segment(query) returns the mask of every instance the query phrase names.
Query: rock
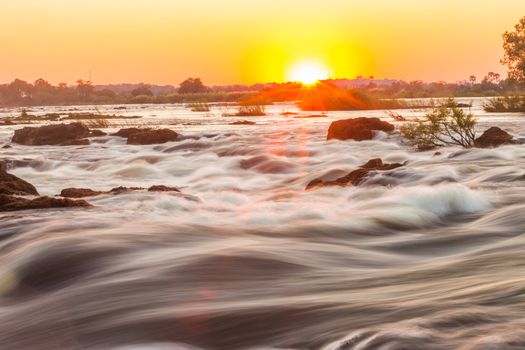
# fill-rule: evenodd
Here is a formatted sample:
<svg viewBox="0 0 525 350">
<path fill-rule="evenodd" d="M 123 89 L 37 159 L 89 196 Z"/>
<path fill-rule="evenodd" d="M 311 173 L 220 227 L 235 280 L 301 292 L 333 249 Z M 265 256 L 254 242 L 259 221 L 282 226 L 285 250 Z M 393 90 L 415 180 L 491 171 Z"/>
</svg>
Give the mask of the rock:
<svg viewBox="0 0 525 350">
<path fill-rule="evenodd" d="M 142 132 L 152 130 L 151 128 L 124 128 L 122 129 L 121 129 L 117 132 L 110 135 L 113 136 L 117 136 L 126 138 L 133 134 Z"/>
<path fill-rule="evenodd" d="M 129 135 L 127 140 L 127 144 L 141 145 L 156 144 L 160 144 L 177 140 L 178 135 L 175 131 L 168 129 L 156 129 L 154 130 L 148 130 L 135 133 Z"/>
<path fill-rule="evenodd" d="M 491 127 L 485 131 L 482 135 L 475 140 L 475 144 L 477 147 L 484 148 L 496 147 L 500 146 L 504 144 L 510 144 L 514 143 L 513 138 L 510 134 L 498 127 Z"/>
<path fill-rule="evenodd" d="M 97 129 L 94 130 L 91 130 L 89 136 L 92 137 L 96 137 L 105 136 L 108 134 L 102 131 Z"/>
<path fill-rule="evenodd" d="M 129 192 L 134 191 L 146 190 L 144 189 L 146 188 L 136 187 L 128 187 L 120 186 L 118 187 L 112 188 L 111 190 L 107 192 L 107 193 L 115 195 Z"/>
<path fill-rule="evenodd" d="M 178 188 L 174 187 L 170 187 L 163 185 L 155 185 L 148 188 L 149 193 L 150 192 L 180 192 L 180 190 Z"/>
<path fill-rule="evenodd" d="M 334 121 L 330 125 L 327 136 L 327 140 L 333 139 L 344 140 L 352 139 L 357 141 L 368 140 L 372 139 L 374 135 L 373 131 L 379 131 L 390 132 L 394 130 L 394 125 L 384 121 L 382 121 L 378 118 L 373 118 L 361 117 L 357 118 Z"/>
<path fill-rule="evenodd" d="M 73 123 L 69 124 L 48 125 L 37 127 L 26 127 L 16 130 L 11 142 L 26 145 L 84 145 L 89 144 L 89 140 L 84 139 L 90 135 L 89 129 L 81 123 Z"/>
<path fill-rule="evenodd" d="M 8 149 L 12 148 L 12 146 L 8 144 L 5 145 L 1 147 L 4 149 Z"/>
<path fill-rule="evenodd" d="M 236 121 L 228 124 L 231 125 L 255 125 L 256 123 L 252 121 L 243 120 L 241 121 Z"/>
<path fill-rule="evenodd" d="M 332 181 L 324 181 L 319 178 L 313 180 L 306 186 L 306 190 L 319 187 L 334 186 L 341 186 L 343 187 L 349 185 L 357 186 L 364 182 L 367 178 L 368 179 L 371 171 L 381 171 L 392 170 L 403 166 L 407 163 L 398 163 L 384 164 L 381 159 L 377 158 L 369 161 L 358 169 L 351 172 L 344 176 Z"/>
<path fill-rule="evenodd" d="M 61 197 L 72 198 L 81 198 L 95 196 L 100 195 L 105 193 L 106 192 L 99 191 L 95 191 L 90 189 L 80 188 L 66 188 L 61 191 L 60 195 Z"/>
<path fill-rule="evenodd" d="M 0 211 L 13 211 L 35 209 L 63 208 L 82 207 L 92 207 L 89 203 L 83 200 L 73 200 L 65 198 L 42 197 L 38 197 L 34 199 L 29 199 L 13 196 L 2 194 L 0 194 Z"/>
<path fill-rule="evenodd" d="M 4 162 L 0 162 L 0 194 L 9 195 L 38 195 L 36 188 L 31 184 L 26 181 L 21 179 L 14 175 L 10 174 L 6 172 L 6 166 Z"/>
</svg>

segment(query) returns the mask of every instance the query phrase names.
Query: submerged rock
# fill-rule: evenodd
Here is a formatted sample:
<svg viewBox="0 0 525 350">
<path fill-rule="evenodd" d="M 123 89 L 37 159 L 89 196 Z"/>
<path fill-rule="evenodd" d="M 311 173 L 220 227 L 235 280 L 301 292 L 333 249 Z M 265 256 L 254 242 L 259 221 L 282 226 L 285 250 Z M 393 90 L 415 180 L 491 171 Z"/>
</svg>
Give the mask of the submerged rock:
<svg viewBox="0 0 525 350">
<path fill-rule="evenodd" d="M 379 131 L 390 132 L 394 130 L 394 125 L 384 121 L 382 121 L 378 118 L 373 118 L 361 117 L 357 118 L 334 121 L 330 125 L 327 136 L 327 140 L 335 139 L 342 140 L 346 140 L 350 139 L 358 141 L 371 140 L 374 135 L 374 131 Z"/>
<path fill-rule="evenodd" d="M 83 200 L 73 200 L 65 198 L 61 198 L 47 197 L 47 196 L 30 199 L 19 197 L 2 194 L 0 194 L 0 211 L 14 211 L 34 209 L 64 208 L 81 207 L 92 207 L 92 205 Z"/>
<path fill-rule="evenodd" d="M 252 121 L 244 120 L 240 121 L 236 121 L 228 124 L 231 125 L 256 125 L 256 123 Z"/>
<path fill-rule="evenodd" d="M 90 189 L 82 188 L 66 188 L 68 189 L 63 189 L 60 194 L 61 197 L 72 198 L 81 198 L 95 196 L 100 195 L 106 193 L 102 191 L 95 191 Z"/>
<path fill-rule="evenodd" d="M 148 188 L 149 193 L 150 192 L 180 192 L 180 190 L 179 189 L 175 187 L 171 187 L 163 185 L 155 185 Z"/>
<path fill-rule="evenodd" d="M 332 181 L 325 181 L 319 178 L 313 180 L 306 186 L 306 190 L 319 187 L 334 186 L 342 186 L 342 187 L 350 185 L 354 186 L 358 186 L 369 178 L 370 172 L 375 171 L 381 171 L 392 170 L 403 166 L 407 163 L 397 163 L 385 164 L 381 159 L 377 158 L 369 161 L 358 169 L 351 172 L 344 176 Z"/>
<path fill-rule="evenodd" d="M 325 118 L 329 116 L 325 114 L 313 114 L 311 115 L 304 115 L 294 116 L 293 118 L 297 119 L 301 119 L 318 118 Z"/>
<path fill-rule="evenodd" d="M 174 131 L 170 129 L 151 129 L 153 130 L 148 130 L 130 134 L 127 140 L 127 144 L 143 145 L 154 144 L 160 144 L 177 140 L 178 134 Z"/>
<path fill-rule="evenodd" d="M 491 127 L 485 131 L 482 135 L 475 140 L 475 144 L 477 147 L 484 148 L 497 147 L 506 144 L 510 144 L 514 143 L 513 138 L 510 134 L 498 127 Z"/>
<path fill-rule="evenodd" d="M 72 123 L 70 124 L 47 125 L 38 127 L 26 127 L 16 130 L 11 142 L 25 145 L 86 145 L 90 142 L 85 138 L 90 136 L 90 130 L 84 125 L 80 123 Z"/>
<path fill-rule="evenodd" d="M 6 166 L 4 162 L 0 162 L 0 194 L 9 195 L 38 195 L 37 189 L 31 184 L 24 180 L 6 172 Z"/>
</svg>

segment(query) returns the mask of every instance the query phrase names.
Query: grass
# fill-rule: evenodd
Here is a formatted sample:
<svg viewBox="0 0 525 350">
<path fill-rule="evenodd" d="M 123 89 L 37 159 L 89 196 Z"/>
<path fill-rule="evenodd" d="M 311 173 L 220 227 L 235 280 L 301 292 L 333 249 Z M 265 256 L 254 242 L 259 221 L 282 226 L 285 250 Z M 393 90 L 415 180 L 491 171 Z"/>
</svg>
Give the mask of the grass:
<svg viewBox="0 0 525 350">
<path fill-rule="evenodd" d="M 525 95 L 509 95 L 507 96 L 501 96 L 490 99 L 483 107 L 486 112 L 500 113 L 511 112 L 525 112 Z"/>
<path fill-rule="evenodd" d="M 210 110 L 210 108 L 208 104 L 207 103 L 199 102 L 194 102 L 186 105 L 186 108 L 190 109 L 193 112 L 209 112 Z"/>
<path fill-rule="evenodd" d="M 81 123 L 90 129 L 103 129 L 111 127 L 111 126 L 108 120 L 106 119 L 96 118 L 98 119 L 91 119 L 85 120 Z"/>
<path fill-rule="evenodd" d="M 241 105 L 240 107 L 239 105 L 237 112 L 233 115 L 236 116 L 264 116 L 266 115 L 265 108 L 263 105 Z"/>
</svg>

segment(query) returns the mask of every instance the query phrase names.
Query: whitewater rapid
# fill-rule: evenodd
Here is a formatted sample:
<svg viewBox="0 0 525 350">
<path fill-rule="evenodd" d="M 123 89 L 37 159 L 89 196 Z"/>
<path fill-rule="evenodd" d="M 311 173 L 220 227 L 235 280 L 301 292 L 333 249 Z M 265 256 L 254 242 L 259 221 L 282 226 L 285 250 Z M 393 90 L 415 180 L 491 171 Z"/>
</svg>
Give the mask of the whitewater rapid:
<svg viewBox="0 0 525 350">
<path fill-rule="evenodd" d="M 7 160 L 10 172 L 34 184 L 42 195 L 58 195 L 63 188 L 74 187 L 108 190 L 117 186 L 144 187 L 159 184 L 180 187 L 181 193 L 136 192 L 88 198 L 94 209 L 25 211 L 0 215 L 0 348 L 21 349 L 305 349 L 343 350 L 452 349 L 468 350 L 525 348 L 525 216 L 525 145 L 466 150 L 452 147 L 417 153 L 396 134 L 378 134 L 373 141 L 325 141 L 330 121 L 360 116 L 376 116 L 397 125 L 385 111 L 329 112 L 327 118 L 297 119 L 280 113 L 298 112 L 292 104 L 268 106 L 269 117 L 222 117 L 231 107 L 217 105 L 208 113 L 191 112 L 182 105 L 96 106 L 101 113 L 140 115 L 141 119 L 116 120 L 109 131 L 136 124 L 171 128 L 184 136 L 180 141 L 158 145 L 126 145 L 125 139 L 109 136 L 93 139 L 90 146 L 52 146 L 0 148 L 1 159 Z M 329 187 L 305 191 L 306 184 L 318 177 L 332 181 L 374 158 L 381 158 L 386 163 L 407 162 L 407 166 L 377 175 L 358 187 Z M 481 111 L 483 100 L 475 98 L 472 110 L 479 119 L 479 132 L 493 125 L 505 129 L 517 139 L 525 139 L 525 116 L 518 114 L 489 114 Z M 77 112 L 96 110 L 93 106 L 30 108 L 34 115 L 73 109 Z M 17 125 L 0 127 L 0 146 L 8 143 Z M 0 117 L 19 115 L 21 109 L 3 109 Z M 228 125 L 238 119 L 250 119 L 258 125 Z M 407 117 L 421 116 L 423 111 L 399 111 Z"/>
</svg>

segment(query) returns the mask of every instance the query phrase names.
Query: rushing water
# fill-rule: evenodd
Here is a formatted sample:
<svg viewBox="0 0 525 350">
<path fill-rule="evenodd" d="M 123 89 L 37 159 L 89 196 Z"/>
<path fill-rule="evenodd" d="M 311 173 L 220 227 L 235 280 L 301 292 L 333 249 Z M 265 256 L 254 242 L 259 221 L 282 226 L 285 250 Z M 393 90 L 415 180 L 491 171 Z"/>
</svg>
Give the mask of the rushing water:
<svg viewBox="0 0 525 350">
<path fill-rule="evenodd" d="M 282 111 L 296 111 L 292 105 L 271 106 L 269 117 L 252 118 L 257 126 L 232 126 L 227 123 L 240 118 L 221 117 L 226 107 L 214 107 L 210 113 L 193 113 L 179 105 L 129 106 L 123 111 L 112 106 L 98 107 L 101 112 L 143 116 L 140 120 L 119 121 L 123 124 L 167 125 L 185 136 L 181 141 L 160 145 L 132 146 L 119 137 L 101 137 L 88 146 L 52 147 L 15 146 L 0 150 L 2 157 L 11 161 L 10 172 L 34 184 L 42 195 L 55 195 L 68 186 L 105 190 L 121 185 L 142 187 L 157 184 L 180 186 L 182 193 L 157 193 L 139 192 L 90 198 L 93 209 L 25 211 L 0 216 L 0 349 L 98 349 L 141 350 L 205 349 L 446 350 L 525 349 L 525 146 L 515 145 L 491 149 L 444 148 L 439 152 L 415 152 L 395 135 L 379 134 L 374 141 L 325 141 L 330 121 L 356 116 L 378 116 L 391 122 L 385 111 L 329 113 L 329 118 L 296 119 L 279 115 Z M 375 177 L 361 186 L 304 191 L 306 184 L 316 177 L 335 178 L 378 156 L 386 162 L 407 162 L 407 166 Z M 517 114 L 492 115 L 481 112 L 481 100 L 475 100 L 473 111 L 479 118 L 480 130 L 496 124 L 519 138 L 525 136 L 525 116 Z M 0 127 L 0 145 L 7 143 L 16 127 Z M 67 110 L 67 108 L 32 108 L 33 114 Z M 0 116 L 17 115 L 19 110 L 2 110 Z M 419 116 L 423 112 L 401 111 L 408 116 Z M 94 107 L 76 107 L 82 111 Z"/>
</svg>

